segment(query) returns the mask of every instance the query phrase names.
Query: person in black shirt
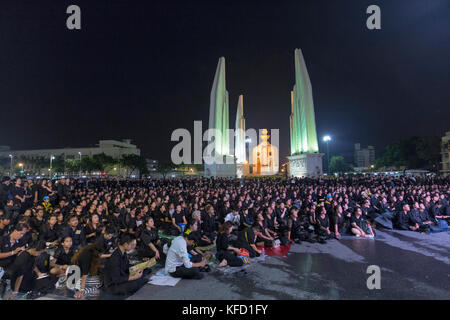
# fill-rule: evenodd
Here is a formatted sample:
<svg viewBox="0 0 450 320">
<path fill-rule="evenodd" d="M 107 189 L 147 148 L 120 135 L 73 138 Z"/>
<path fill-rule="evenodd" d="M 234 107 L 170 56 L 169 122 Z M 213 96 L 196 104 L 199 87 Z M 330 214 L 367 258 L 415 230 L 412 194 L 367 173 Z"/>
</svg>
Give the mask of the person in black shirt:
<svg viewBox="0 0 450 320">
<path fill-rule="evenodd" d="M 138 248 L 138 253 L 140 257 L 151 258 L 155 257 L 158 261 L 163 254 L 161 245 L 161 241 L 158 235 L 158 231 L 154 225 L 154 221 L 152 217 L 147 216 L 144 221 L 144 228 L 140 234 L 141 241 Z"/>
<path fill-rule="evenodd" d="M 135 214 L 136 214 L 136 210 L 135 208 L 131 210 L 130 211 L 130 212 L 126 214 L 125 219 L 125 224 L 127 227 L 127 232 L 131 234 L 135 234 L 137 230 L 137 220 Z"/>
<path fill-rule="evenodd" d="M 327 214 L 326 208 L 324 206 L 320 206 L 317 210 L 318 210 L 317 219 L 317 233 L 319 237 L 323 237 L 325 239 L 329 239 L 333 237 L 334 237 L 334 235 L 330 230 L 330 223 L 329 218 Z"/>
<path fill-rule="evenodd" d="M 35 215 L 35 216 L 30 219 L 30 226 L 32 229 L 33 233 L 38 234 L 45 222 L 44 216 L 44 212 L 42 209 L 38 209 Z"/>
<path fill-rule="evenodd" d="M 58 245 L 59 240 L 59 236 L 57 230 L 55 226 L 57 222 L 57 218 L 56 215 L 51 215 L 46 223 L 44 223 L 41 227 L 39 234 L 39 240 L 42 240 L 46 242 L 47 246 L 52 247 L 54 247 Z"/>
<path fill-rule="evenodd" d="M 230 221 L 226 221 L 225 223 L 221 225 L 218 236 L 216 242 L 216 246 L 217 250 L 216 257 L 220 262 L 217 267 L 219 268 L 227 266 L 234 267 L 238 267 L 243 265 L 243 260 L 237 257 L 240 253 L 240 249 L 232 246 L 229 241 L 229 237 L 233 229 L 233 225 Z"/>
<path fill-rule="evenodd" d="M 130 275 L 129 268 L 130 268 L 128 256 L 127 252 L 131 252 L 136 246 L 136 240 L 134 236 L 129 234 L 123 234 L 120 239 L 118 247 L 107 261 L 105 268 L 104 279 L 105 291 L 114 295 L 129 295 L 133 294 L 148 282 L 148 278 L 147 275 L 150 270 L 149 269 L 137 271 L 134 275 Z"/>
<path fill-rule="evenodd" d="M 86 245 L 86 240 L 85 236 L 84 229 L 81 225 L 79 225 L 77 216 L 73 215 L 72 214 L 69 218 L 68 224 L 64 230 L 63 235 L 64 238 L 68 236 L 72 238 L 74 248 L 77 250 Z"/>
<path fill-rule="evenodd" d="M 102 233 L 103 228 L 101 224 L 99 215 L 97 213 L 93 213 L 95 214 L 92 214 L 87 223 L 84 229 L 87 243 L 90 244 L 94 243 Z"/>
<path fill-rule="evenodd" d="M 356 236 L 359 237 L 372 237 L 373 239 L 374 235 L 373 232 L 370 226 L 362 215 L 362 211 L 360 207 L 356 207 L 354 213 L 351 218 L 350 222 L 351 228 L 352 233 Z"/>
<path fill-rule="evenodd" d="M 252 227 L 244 229 L 244 230 L 238 233 L 237 245 L 239 248 L 243 248 L 247 250 L 249 253 L 250 258 L 259 257 L 262 251 L 256 247 L 256 237 L 257 237 L 255 233 L 259 230 L 258 226 L 252 226 Z"/>
<path fill-rule="evenodd" d="M 172 216 L 172 224 L 170 232 L 170 234 L 174 235 L 178 235 L 183 232 L 185 227 L 186 227 L 187 221 L 185 216 L 182 210 L 181 205 L 177 205 L 175 211 Z"/>
<path fill-rule="evenodd" d="M 7 269 L 14 261 L 19 253 L 25 250 L 25 246 L 20 246 L 20 240 L 24 235 L 27 231 L 27 226 L 23 224 L 18 224 L 9 235 L 6 235 L 0 238 L 0 267 Z"/>
<path fill-rule="evenodd" d="M 9 233 L 10 223 L 10 219 L 9 215 L 4 214 L 0 216 L 0 238 Z"/>
<path fill-rule="evenodd" d="M 35 265 L 34 269 L 35 277 L 33 283 L 32 289 L 33 297 L 37 297 L 51 293 L 55 290 L 55 285 L 58 279 L 56 276 L 50 273 L 50 256 L 47 252 L 42 252 L 35 260 Z"/>
<path fill-rule="evenodd" d="M 36 241 L 32 247 L 18 254 L 17 258 L 15 259 L 13 264 L 9 267 L 8 271 L 10 276 L 11 282 L 11 288 L 14 292 L 5 300 L 14 299 L 19 292 L 25 293 L 31 290 L 33 285 L 33 269 L 36 257 L 40 255 L 45 252 L 46 245 L 44 241 Z"/>
<path fill-rule="evenodd" d="M 346 233 L 345 218 L 344 214 L 343 213 L 343 209 L 341 205 L 338 205 L 335 209 L 334 215 L 333 216 L 333 220 L 334 232 L 336 239 L 340 239 L 342 235 Z"/>
<path fill-rule="evenodd" d="M 56 250 L 51 261 L 52 268 L 50 271 L 50 273 L 59 277 L 65 277 L 67 269 L 72 263 L 72 259 L 75 253 L 75 251 L 72 246 L 72 238 L 68 236 L 64 238 L 62 243 Z"/>
<path fill-rule="evenodd" d="M 22 185 L 22 180 L 19 178 L 17 178 L 15 185 L 12 187 L 11 192 L 12 195 L 14 200 L 14 204 L 19 207 L 22 207 L 24 204 L 26 200 L 25 195 L 25 191 Z"/>
<path fill-rule="evenodd" d="M 2 180 L 0 186 L 0 209 L 3 209 L 10 194 L 11 185 L 10 184 L 10 178 L 8 177 L 2 177 Z"/>
<path fill-rule="evenodd" d="M 205 208 L 206 213 L 202 216 L 202 224 L 201 226 L 202 230 L 202 234 L 209 238 L 213 243 L 214 241 L 217 233 L 215 228 L 214 207 L 211 205 L 207 205 Z"/>
<path fill-rule="evenodd" d="M 115 210 L 114 210 L 112 215 L 108 216 L 108 224 L 114 226 L 120 233 L 124 233 L 127 231 L 127 227 L 125 224 L 125 222 L 119 211 L 117 209 Z"/>
</svg>

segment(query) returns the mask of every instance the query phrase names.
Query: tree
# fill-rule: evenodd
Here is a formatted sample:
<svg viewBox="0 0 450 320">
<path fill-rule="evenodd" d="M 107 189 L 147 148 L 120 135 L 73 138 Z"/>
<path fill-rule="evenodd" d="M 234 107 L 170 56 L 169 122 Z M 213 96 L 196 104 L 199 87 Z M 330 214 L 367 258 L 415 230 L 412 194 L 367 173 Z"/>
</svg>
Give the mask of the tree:
<svg viewBox="0 0 450 320">
<path fill-rule="evenodd" d="M 177 166 L 172 163 L 170 162 L 171 163 L 167 163 L 159 164 L 157 170 L 158 173 L 162 174 L 163 178 L 164 179 L 165 179 L 167 174 L 174 170 L 176 167 Z"/>
<path fill-rule="evenodd" d="M 143 174 L 148 174 L 149 172 L 147 166 L 147 161 L 145 157 L 136 155 L 123 155 L 120 161 L 121 165 L 129 169 L 131 174 L 136 170 L 140 171 L 139 172 L 139 177 L 141 178 Z"/>
<path fill-rule="evenodd" d="M 114 159 L 110 156 L 107 155 L 103 153 L 99 154 L 93 155 L 92 160 L 94 169 L 99 171 L 104 172 L 108 166 L 112 166 L 116 163 Z"/>
<path fill-rule="evenodd" d="M 345 162 L 344 157 L 340 156 L 333 156 L 330 160 L 330 169 L 329 171 L 333 173 L 343 173 L 351 171 L 351 169 L 350 165 Z"/>
<path fill-rule="evenodd" d="M 440 148 L 440 137 L 410 137 L 412 138 L 403 139 L 396 141 L 386 146 L 380 157 L 376 161 L 377 168 L 390 167 L 401 167 L 403 166 L 410 169 L 422 168 L 432 170 L 438 170 L 439 166 Z"/>
</svg>

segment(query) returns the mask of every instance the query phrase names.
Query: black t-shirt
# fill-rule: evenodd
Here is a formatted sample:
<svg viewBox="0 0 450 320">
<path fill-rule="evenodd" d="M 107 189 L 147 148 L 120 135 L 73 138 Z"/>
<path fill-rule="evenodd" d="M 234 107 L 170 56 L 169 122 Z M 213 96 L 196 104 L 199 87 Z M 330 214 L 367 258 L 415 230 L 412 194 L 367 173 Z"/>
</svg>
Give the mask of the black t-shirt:
<svg viewBox="0 0 450 320">
<path fill-rule="evenodd" d="M 318 218 L 317 219 L 319 226 L 320 227 L 329 228 L 329 220 L 328 215 L 325 215 L 324 219 L 323 217 L 322 219 L 320 215 L 316 217 Z"/>
<path fill-rule="evenodd" d="M 294 234 L 299 232 L 301 229 L 301 220 L 297 217 L 298 218 L 294 220 L 292 217 L 290 217 L 287 224 L 288 226 L 288 231 L 289 231 Z"/>
<path fill-rule="evenodd" d="M 72 263 L 71 261 L 74 254 L 74 249 L 71 247 L 67 253 L 65 251 L 63 247 L 61 246 L 59 246 L 56 250 L 54 256 L 57 265 L 71 265 Z"/>
<path fill-rule="evenodd" d="M 175 219 L 175 222 L 177 225 L 183 223 L 183 221 L 184 213 L 182 212 L 179 213 L 175 212 L 174 213 L 172 216 L 172 219 Z"/>
<path fill-rule="evenodd" d="M 3 253 L 14 251 L 16 248 L 20 247 L 20 243 L 21 242 L 17 241 L 13 244 L 12 245 L 10 237 L 8 234 L 7 236 L 1 237 L 0 240 L 0 252 Z M 11 264 L 15 259 L 17 255 L 12 256 L 1 259 L 0 260 L 0 266 L 5 267 Z"/>
<path fill-rule="evenodd" d="M 18 198 L 17 200 L 16 196 L 23 197 L 25 192 L 24 188 L 20 186 L 19 187 L 15 186 L 13 186 L 11 190 L 11 193 L 14 199 L 14 203 L 19 205 L 22 203 Z"/>
<path fill-rule="evenodd" d="M 362 214 L 358 219 L 355 215 L 352 215 L 350 222 L 351 220 L 351 226 L 353 223 L 357 223 L 355 224 L 360 228 L 362 228 L 362 222 L 363 218 Z"/>
<path fill-rule="evenodd" d="M 159 238 L 157 229 L 153 229 L 149 230 L 148 229 L 144 229 L 141 234 L 140 238 L 141 238 L 143 244 L 147 246 L 151 243 L 156 243 Z"/>
<path fill-rule="evenodd" d="M 39 232 L 45 221 L 43 217 L 40 221 L 37 217 L 32 217 L 30 220 L 30 225 L 32 229 L 36 232 Z"/>
<path fill-rule="evenodd" d="M 41 226 L 39 235 L 39 239 L 48 242 L 53 242 L 57 240 L 58 240 L 59 236 L 58 235 L 58 231 L 55 226 L 52 227 L 51 229 L 48 223 L 46 223 Z"/>
<path fill-rule="evenodd" d="M 222 251 L 226 251 L 229 246 L 229 241 L 228 236 L 224 233 L 222 233 L 218 235 L 216 242 L 217 252 Z"/>
</svg>

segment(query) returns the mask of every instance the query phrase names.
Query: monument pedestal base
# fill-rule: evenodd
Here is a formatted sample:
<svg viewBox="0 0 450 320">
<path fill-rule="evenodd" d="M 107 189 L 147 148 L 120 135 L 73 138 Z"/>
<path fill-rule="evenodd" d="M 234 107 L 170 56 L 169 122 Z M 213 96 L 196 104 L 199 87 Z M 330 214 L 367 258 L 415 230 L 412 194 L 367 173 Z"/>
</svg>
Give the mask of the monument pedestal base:
<svg viewBox="0 0 450 320">
<path fill-rule="evenodd" d="M 209 178 L 210 177 L 220 177 L 235 178 L 237 173 L 237 169 L 236 158 L 233 156 L 224 156 L 220 157 L 204 157 L 204 176 Z"/>
<path fill-rule="evenodd" d="M 289 176 L 298 177 L 318 178 L 323 175 L 322 164 L 322 158 L 324 154 L 320 153 L 306 153 L 304 154 L 296 155 L 287 157 L 289 161 L 288 170 Z"/>
<path fill-rule="evenodd" d="M 237 178 L 241 178 L 243 176 L 248 176 L 249 174 L 249 164 L 247 163 L 238 163 L 236 166 L 236 174 Z"/>
</svg>

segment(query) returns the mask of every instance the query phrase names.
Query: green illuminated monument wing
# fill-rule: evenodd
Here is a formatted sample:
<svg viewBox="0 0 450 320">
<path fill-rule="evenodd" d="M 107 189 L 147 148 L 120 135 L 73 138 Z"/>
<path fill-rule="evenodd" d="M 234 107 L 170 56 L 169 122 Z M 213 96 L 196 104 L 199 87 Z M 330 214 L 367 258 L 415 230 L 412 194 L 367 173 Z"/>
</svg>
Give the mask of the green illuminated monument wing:
<svg viewBox="0 0 450 320">
<path fill-rule="evenodd" d="M 295 84 L 291 93 L 291 114 L 290 118 L 291 148 L 291 155 L 303 153 L 318 153 L 318 145 L 315 121 L 315 117 L 313 100 L 311 83 L 303 56 L 300 49 L 295 49 Z"/>
<path fill-rule="evenodd" d="M 229 138 L 228 134 L 229 124 L 229 108 L 228 93 L 226 89 L 225 66 L 225 58 L 221 57 L 219 60 L 216 71 L 210 99 L 209 129 L 216 129 L 221 135 L 221 139 L 215 143 L 216 156 L 225 155 L 229 155 Z"/>
</svg>

